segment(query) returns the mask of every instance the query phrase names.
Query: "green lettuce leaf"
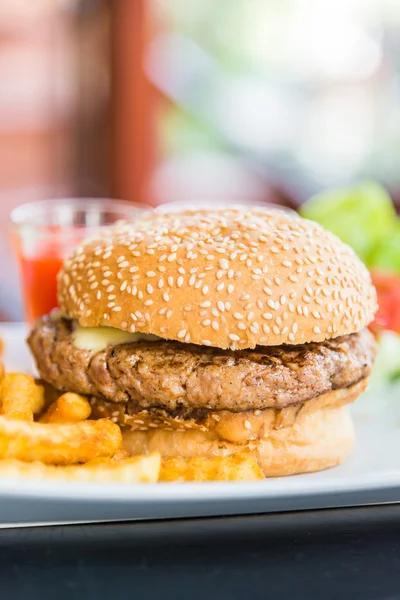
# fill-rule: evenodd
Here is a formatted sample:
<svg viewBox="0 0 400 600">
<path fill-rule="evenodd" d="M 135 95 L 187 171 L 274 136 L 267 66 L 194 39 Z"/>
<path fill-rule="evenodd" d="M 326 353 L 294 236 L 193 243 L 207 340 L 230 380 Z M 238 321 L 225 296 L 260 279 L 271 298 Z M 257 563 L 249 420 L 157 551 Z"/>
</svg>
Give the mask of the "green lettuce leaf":
<svg viewBox="0 0 400 600">
<path fill-rule="evenodd" d="M 387 259 L 384 250 L 380 251 L 381 246 L 397 229 L 396 213 L 390 197 L 384 188 L 376 182 L 368 181 L 353 187 L 328 190 L 312 197 L 300 209 L 300 214 L 304 217 L 316 221 L 350 245 L 364 262 L 370 267 L 371 261 L 382 263 L 385 262 L 393 264 L 394 247 L 400 242 L 396 239 Z"/>
</svg>

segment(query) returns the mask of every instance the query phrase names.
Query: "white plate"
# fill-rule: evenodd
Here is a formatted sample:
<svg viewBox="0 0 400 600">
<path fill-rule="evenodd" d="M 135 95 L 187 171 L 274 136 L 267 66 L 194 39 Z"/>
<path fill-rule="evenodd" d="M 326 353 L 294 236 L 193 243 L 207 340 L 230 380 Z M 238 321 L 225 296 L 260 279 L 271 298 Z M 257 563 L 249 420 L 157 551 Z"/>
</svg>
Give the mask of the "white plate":
<svg viewBox="0 0 400 600">
<path fill-rule="evenodd" d="M 320 508 L 400 501 L 400 398 L 385 396 L 372 398 L 368 396 L 360 399 L 354 411 L 358 436 L 357 450 L 343 466 L 319 473 L 247 483 L 160 484 L 154 485 L 114 485 L 4 480 L 0 481 L 0 523 L 48 522 L 183 517 L 238 514 Z M 2 324 L 0 328 L 0 335 L 6 342 L 6 365 L 9 370 L 32 371 L 32 362 L 24 342 L 26 328 L 22 325 Z"/>
</svg>

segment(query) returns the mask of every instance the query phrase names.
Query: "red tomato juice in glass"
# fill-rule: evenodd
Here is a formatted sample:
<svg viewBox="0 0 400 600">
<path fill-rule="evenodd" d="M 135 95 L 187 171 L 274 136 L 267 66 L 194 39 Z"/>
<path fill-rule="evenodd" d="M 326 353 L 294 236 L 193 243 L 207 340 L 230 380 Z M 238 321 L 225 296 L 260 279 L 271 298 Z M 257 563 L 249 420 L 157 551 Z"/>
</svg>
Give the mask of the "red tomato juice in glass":
<svg viewBox="0 0 400 600">
<path fill-rule="evenodd" d="M 35 320 L 58 306 L 57 297 L 57 276 L 63 263 L 86 237 L 91 237 L 119 221 L 131 221 L 149 210 L 145 205 L 124 202 L 111 199 L 80 198 L 47 200 L 20 205 L 13 210 L 10 218 L 12 236 L 20 267 L 26 319 L 31 326 Z"/>
<path fill-rule="evenodd" d="M 21 257 L 20 262 L 23 290 L 25 301 L 26 319 L 31 324 L 40 316 L 49 312 L 57 306 L 57 275 L 63 263 L 63 258 L 55 256 L 40 256 L 36 258 L 29 258 Z"/>
<path fill-rule="evenodd" d="M 65 230 L 54 232 L 55 239 L 37 240 L 29 250 L 15 240 L 16 244 L 21 274 L 24 299 L 26 320 L 31 325 L 41 316 L 48 313 L 58 306 L 57 295 L 57 276 L 65 260 L 73 250 L 87 234 L 86 230 Z"/>
</svg>

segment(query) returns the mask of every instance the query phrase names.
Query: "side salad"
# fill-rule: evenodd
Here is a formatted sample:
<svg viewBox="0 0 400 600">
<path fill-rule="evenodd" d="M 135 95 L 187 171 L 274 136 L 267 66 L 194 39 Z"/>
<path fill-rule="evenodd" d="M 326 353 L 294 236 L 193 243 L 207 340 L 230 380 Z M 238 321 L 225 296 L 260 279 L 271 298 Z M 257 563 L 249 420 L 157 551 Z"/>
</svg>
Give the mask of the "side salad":
<svg viewBox="0 0 400 600">
<path fill-rule="evenodd" d="M 371 328 L 376 335 L 380 345 L 372 384 L 379 385 L 396 382 L 400 382 L 400 221 L 390 196 L 382 186 L 371 180 L 352 187 L 328 190 L 312 197 L 301 206 L 300 211 L 301 216 L 318 222 L 351 246 L 368 267 L 378 294 L 379 309 Z"/>
</svg>

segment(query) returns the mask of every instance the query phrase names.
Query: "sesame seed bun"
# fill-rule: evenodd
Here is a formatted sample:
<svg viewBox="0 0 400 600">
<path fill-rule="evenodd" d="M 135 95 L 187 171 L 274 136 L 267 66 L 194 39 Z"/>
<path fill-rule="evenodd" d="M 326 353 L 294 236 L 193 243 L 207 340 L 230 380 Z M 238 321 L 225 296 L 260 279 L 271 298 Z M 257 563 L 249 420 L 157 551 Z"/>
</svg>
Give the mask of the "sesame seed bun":
<svg viewBox="0 0 400 600">
<path fill-rule="evenodd" d="M 197 456 L 211 457 L 216 456 L 227 456 L 246 450 L 254 453 L 266 477 L 276 477 L 323 470 L 337 465 L 343 462 L 353 450 L 355 442 L 354 428 L 348 407 L 344 406 L 339 408 L 325 408 L 306 414 L 289 427 L 270 430 L 265 437 L 245 445 L 211 440 L 205 431 L 197 430 L 182 431 L 176 430 L 123 431 L 124 445 L 131 454 L 142 454 L 156 450 L 162 457 L 179 456 L 186 458 Z"/>
<path fill-rule="evenodd" d="M 167 214 L 152 214 L 130 224 L 119 224 L 107 233 L 84 242 L 65 264 L 59 276 L 59 302 L 61 309 L 84 326 L 109 326 L 128 331 L 153 334 L 163 338 L 222 348 L 253 348 L 257 345 L 301 344 L 312 341 L 319 342 L 342 335 L 358 332 L 372 321 L 376 308 L 376 294 L 367 269 L 347 245 L 315 223 L 281 211 L 240 207 L 222 210 L 192 211 Z"/>
</svg>

